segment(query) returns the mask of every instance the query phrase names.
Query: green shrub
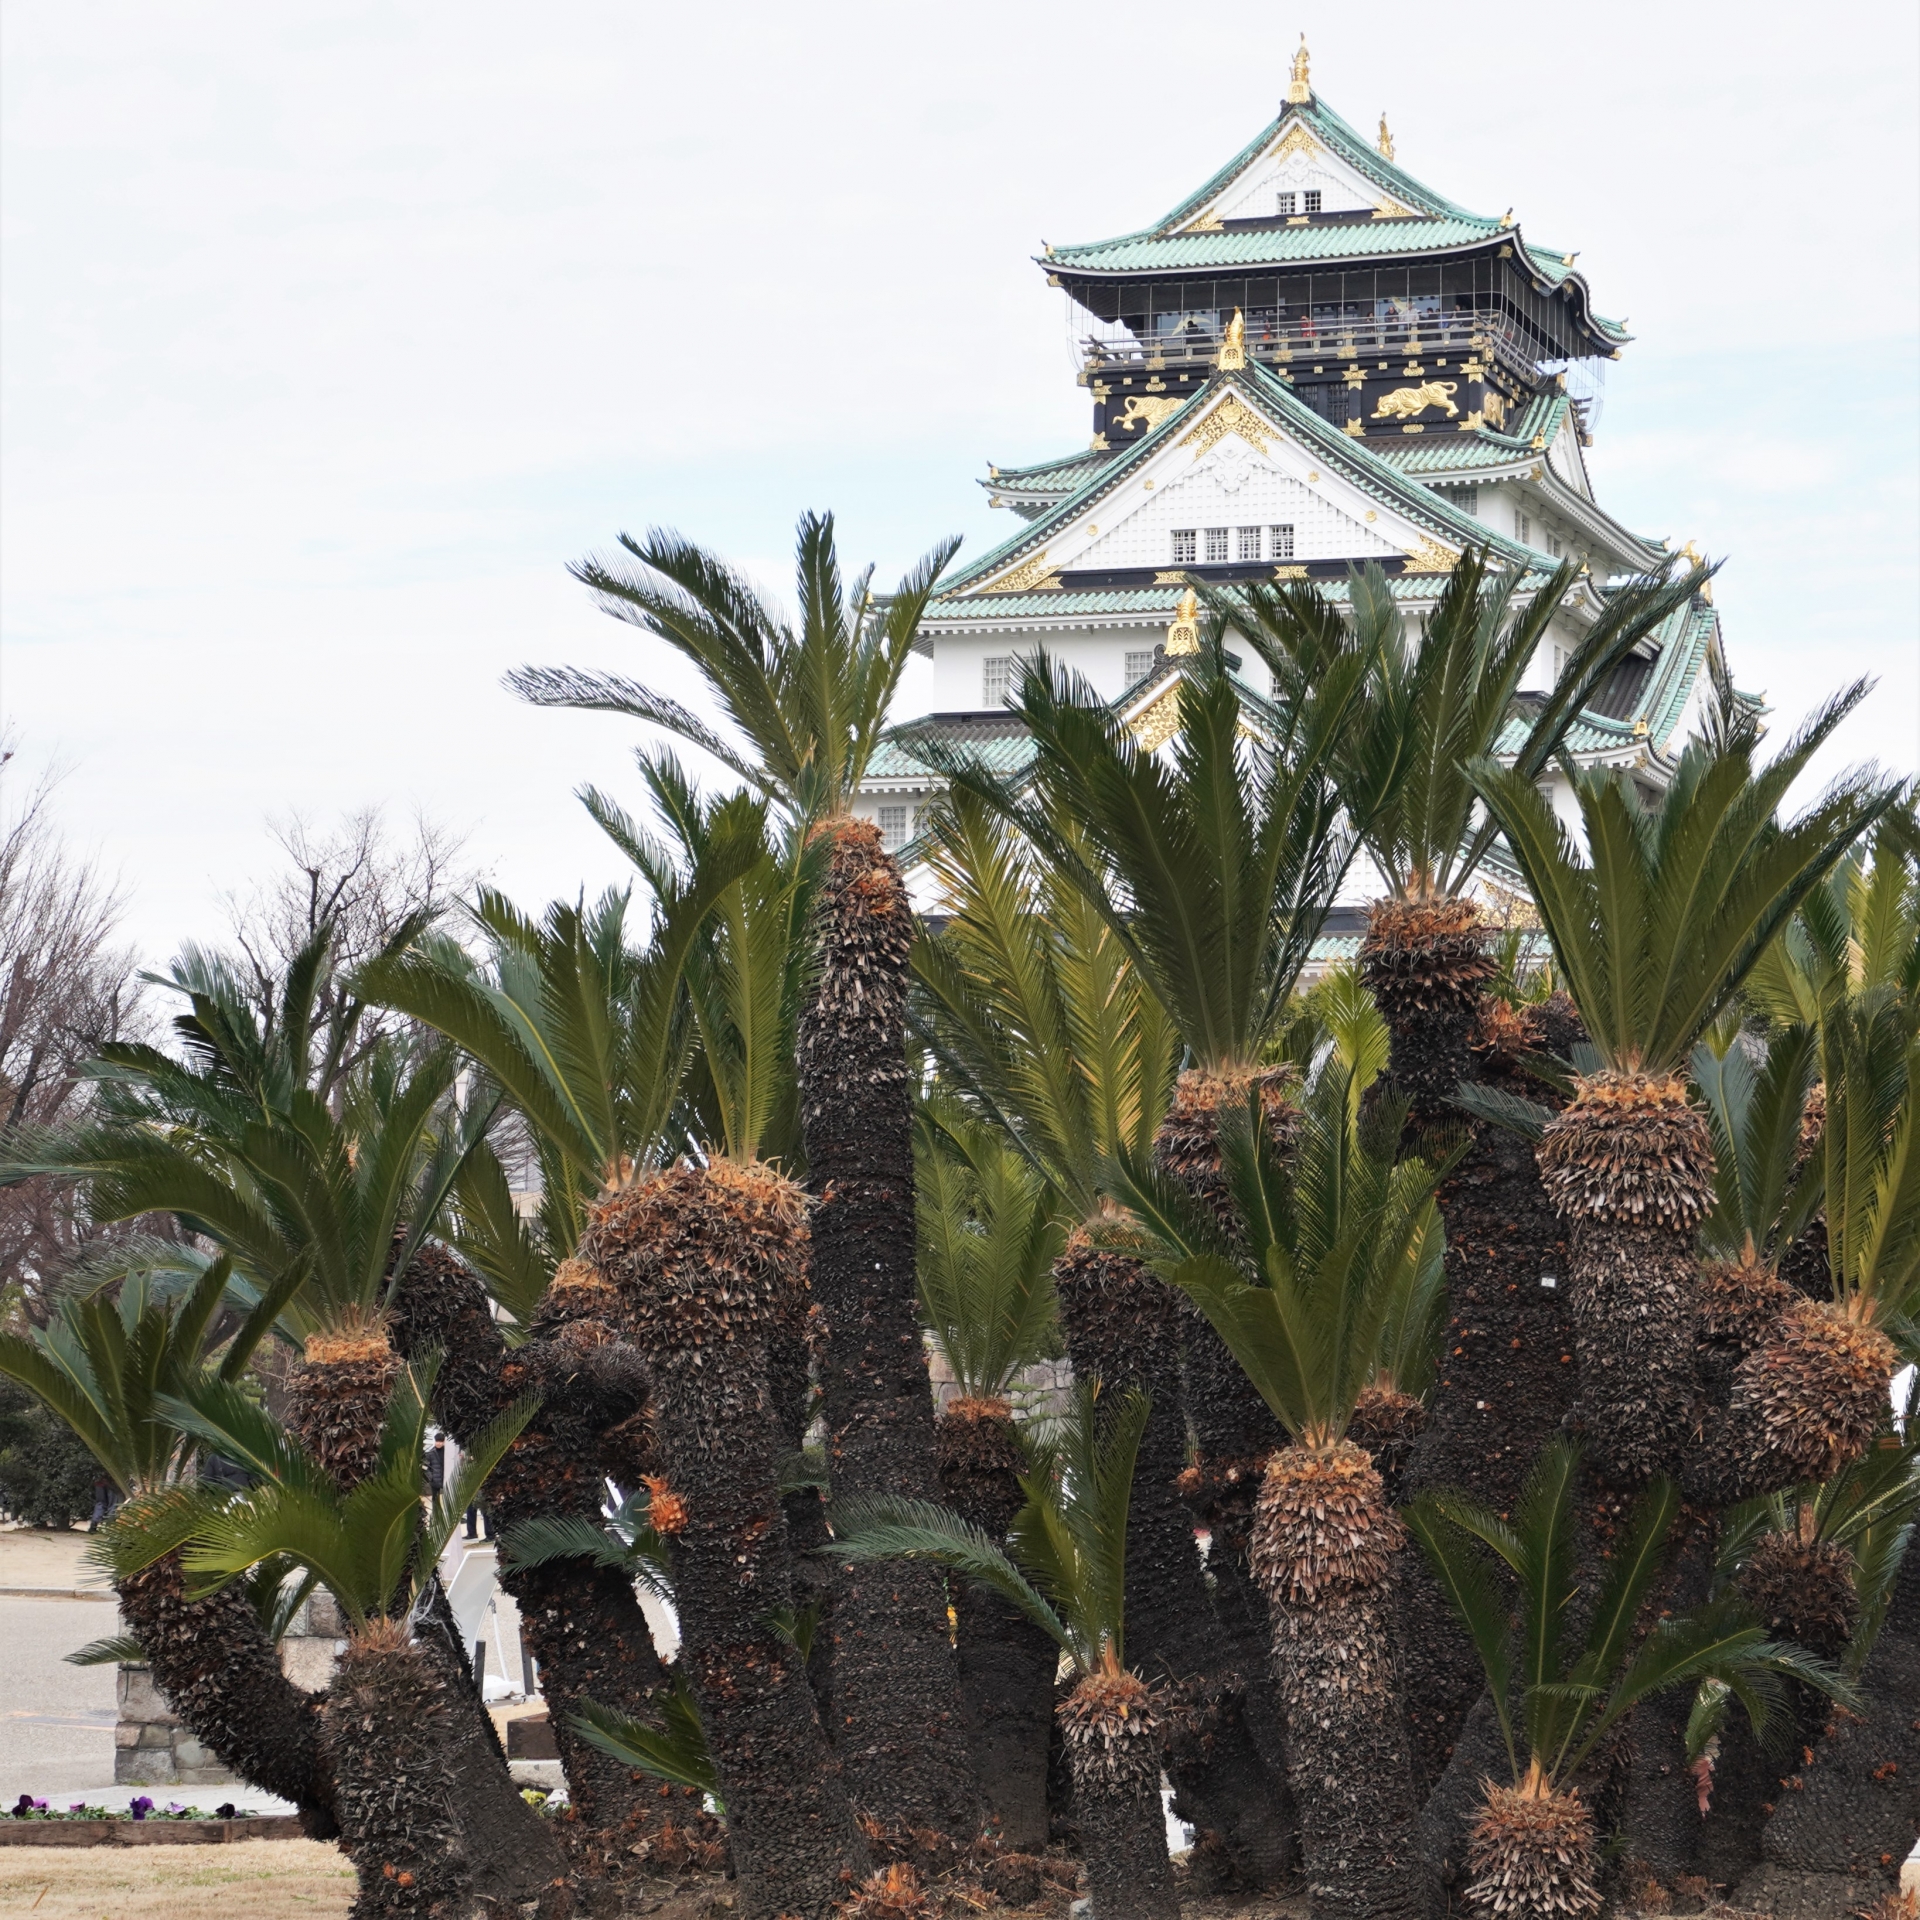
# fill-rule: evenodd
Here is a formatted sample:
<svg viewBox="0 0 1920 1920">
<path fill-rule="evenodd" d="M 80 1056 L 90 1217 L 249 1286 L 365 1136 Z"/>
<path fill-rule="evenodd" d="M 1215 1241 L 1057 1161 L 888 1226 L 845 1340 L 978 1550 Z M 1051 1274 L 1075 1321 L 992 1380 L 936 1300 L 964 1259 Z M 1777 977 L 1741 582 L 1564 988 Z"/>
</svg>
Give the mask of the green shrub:
<svg viewBox="0 0 1920 1920">
<path fill-rule="evenodd" d="M 67 1426 L 24 1389 L 0 1379 L 0 1504 L 10 1516 L 31 1526 L 60 1528 L 89 1518 L 94 1508 L 94 1482 L 100 1470 L 92 1455 Z"/>
</svg>

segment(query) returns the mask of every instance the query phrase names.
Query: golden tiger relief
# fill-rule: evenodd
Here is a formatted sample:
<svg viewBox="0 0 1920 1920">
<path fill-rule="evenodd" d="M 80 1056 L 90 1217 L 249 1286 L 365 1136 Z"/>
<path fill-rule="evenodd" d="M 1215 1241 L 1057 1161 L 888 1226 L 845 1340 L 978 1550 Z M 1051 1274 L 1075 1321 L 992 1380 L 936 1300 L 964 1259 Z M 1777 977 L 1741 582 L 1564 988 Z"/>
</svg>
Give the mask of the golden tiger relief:
<svg viewBox="0 0 1920 1920">
<path fill-rule="evenodd" d="M 1115 419 L 1110 419 L 1109 425 L 1123 429 L 1138 427 L 1150 432 L 1185 403 L 1186 396 L 1144 397 L 1137 395 L 1127 395 L 1125 411 Z"/>
<path fill-rule="evenodd" d="M 1459 410 L 1450 397 L 1458 390 L 1458 383 L 1453 381 L 1429 381 L 1417 387 L 1405 387 L 1391 391 L 1381 398 L 1371 417 L 1378 419 L 1411 418 L 1431 407 L 1443 407 L 1448 417 L 1456 416 Z"/>
</svg>

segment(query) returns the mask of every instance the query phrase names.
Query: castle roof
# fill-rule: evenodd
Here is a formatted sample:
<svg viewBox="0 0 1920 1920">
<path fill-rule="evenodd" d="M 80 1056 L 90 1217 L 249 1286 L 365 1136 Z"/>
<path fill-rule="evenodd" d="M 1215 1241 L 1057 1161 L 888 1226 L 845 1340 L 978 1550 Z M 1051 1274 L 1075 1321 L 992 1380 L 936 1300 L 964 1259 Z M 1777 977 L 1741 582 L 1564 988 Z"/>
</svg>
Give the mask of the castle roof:
<svg viewBox="0 0 1920 1920">
<path fill-rule="evenodd" d="M 1203 184 L 1152 225 L 1111 239 L 1048 247 L 1041 263 L 1063 284 L 1142 275 L 1185 275 L 1214 271 L 1402 261 L 1508 247 L 1541 294 L 1560 294 L 1603 346 L 1614 347 L 1630 338 L 1622 324 L 1593 312 L 1588 285 L 1565 250 L 1528 243 L 1510 217 L 1480 216 L 1438 194 L 1372 146 L 1318 97 L 1285 105 L 1279 115 Z M 1310 155 L 1341 184 L 1347 205 L 1311 215 L 1277 216 L 1257 198 L 1262 186 L 1296 155 Z"/>
</svg>

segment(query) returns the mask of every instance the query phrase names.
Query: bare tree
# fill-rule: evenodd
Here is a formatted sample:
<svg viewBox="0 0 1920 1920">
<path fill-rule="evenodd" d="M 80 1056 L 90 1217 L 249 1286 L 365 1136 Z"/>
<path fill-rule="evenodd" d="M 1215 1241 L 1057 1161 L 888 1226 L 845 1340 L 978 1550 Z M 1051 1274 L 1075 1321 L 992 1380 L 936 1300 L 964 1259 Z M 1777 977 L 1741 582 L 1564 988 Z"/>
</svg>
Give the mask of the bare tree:
<svg viewBox="0 0 1920 1920">
<path fill-rule="evenodd" d="M 0 1137 L 19 1129 L 72 1125 L 84 1118 L 94 1087 L 84 1068 L 105 1041 L 139 1036 L 143 1028 L 142 984 L 131 949 L 118 940 L 123 898 L 92 860 L 75 855 L 60 838 L 49 804 L 55 781 L 48 775 L 15 807 L 0 809 Z M 49 1291 L 99 1236 L 71 1184 L 36 1178 L 0 1191 L 0 1286 L 19 1286 L 18 1305 L 30 1318 L 43 1320 Z"/>
<path fill-rule="evenodd" d="M 272 833 L 286 864 L 246 892 L 224 895 L 231 945 L 228 959 L 267 1033 L 278 1022 L 288 966 L 325 926 L 330 930 L 329 950 L 313 1005 L 310 1035 L 329 1097 L 380 1037 L 406 1023 L 359 1000 L 350 983 L 359 965 L 397 940 L 438 924 L 477 877 L 464 862 L 465 839 L 416 814 L 410 833 L 395 833 L 378 807 L 346 814 L 329 830 L 297 814 L 274 824 Z"/>
</svg>

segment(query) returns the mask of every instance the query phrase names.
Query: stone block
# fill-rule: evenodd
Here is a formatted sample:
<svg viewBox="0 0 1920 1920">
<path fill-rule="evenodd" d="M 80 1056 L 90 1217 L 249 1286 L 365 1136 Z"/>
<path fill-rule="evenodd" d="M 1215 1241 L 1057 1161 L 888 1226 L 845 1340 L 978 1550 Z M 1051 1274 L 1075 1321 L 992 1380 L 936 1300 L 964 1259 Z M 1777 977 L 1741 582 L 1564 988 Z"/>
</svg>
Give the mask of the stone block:
<svg viewBox="0 0 1920 1920">
<path fill-rule="evenodd" d="M 114 1738 L 116 1747 L 133 1748 L 139 1744 L 141 1729 L 141 1723 L 122 1721 L 114 1728 Z"/>
<path fill-rule="evenodd" d="M 144 1750 L 162 1750 L 172 1754 L 174 1729 L 169 1725 L 153 1722 L 135 1723 L 137 1736 L 136 1745 Z"/>
<path fill-rule="evenodd" d="M 177 1774 L 170 1751 L 121 1749 L 115 1755 L 115 1784 L 152 1787 L 177 1784 Z"/>
<path fill-rule="evenodd" d="M 309 1617 L 309 1632 L 317 1638 L 343 1639 L 347 1630 L 345 1620 L 332 1594 L 320 1587 L 310 1596 L 307 1606 Z"/>
<path fill-rule="evenodd" d="M 155 1685 L 150 1670 L 144 1666 L 123 1665 L 119 1668 L 116 1689 L 119 1717 L 123 1720 L 174 1723 L 175 1717 Z"/>
<path fill-rule="evenodd" d="M 328 1637 L 296 1637 L 289 1635 L 280 1641 L 279 1654 L 282 1671 L 293 1684 L 308 1691 L 318 1691 L 330 1684 L 341 1643 Z"/>
</svg>

